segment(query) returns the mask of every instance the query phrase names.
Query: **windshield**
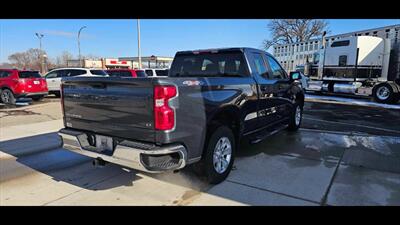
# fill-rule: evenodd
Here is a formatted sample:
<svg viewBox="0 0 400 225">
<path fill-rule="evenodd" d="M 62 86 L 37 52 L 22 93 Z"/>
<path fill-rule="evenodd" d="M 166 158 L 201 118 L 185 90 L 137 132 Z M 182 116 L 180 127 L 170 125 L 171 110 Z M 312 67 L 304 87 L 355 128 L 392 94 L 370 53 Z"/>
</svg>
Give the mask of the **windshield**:
<svg viewBox="0 0 400 225">
<path fill-rule="evenodd" d="M 41 78 L 41 74 L 40 76 L 39 72 L 35 71 L 20 71 L 19 74 L 19 78 Z"/>
<path fill-rule="evenodd" d="M 220 52 L 216 53 L 206 52 L 207 53 L 193 54 L 195 53 L 181 54 L 176 55 L 171 67 L 170 71 L 169 76 L 174 77 L 187 77 L 210 76 L 214 77 L 235 76 L 248 76 L 248 72 L 244 58 L 242 52 Z"/>
<path fill-rule="evenodd" d="M 95 75 L 99 75 L 104 76 L 109 75 L 103 70 L 90 70 L 91 74 Z"/>
</svg>

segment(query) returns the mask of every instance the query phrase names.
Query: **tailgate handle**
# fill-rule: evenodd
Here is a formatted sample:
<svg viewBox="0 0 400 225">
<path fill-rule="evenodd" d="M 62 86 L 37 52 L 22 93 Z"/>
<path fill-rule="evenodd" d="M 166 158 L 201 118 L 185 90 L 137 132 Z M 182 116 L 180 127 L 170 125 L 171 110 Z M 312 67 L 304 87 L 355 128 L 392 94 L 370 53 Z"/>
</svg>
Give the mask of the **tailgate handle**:
<svg viewBox="0 0 400 225">
<path fill-rule="evenodd" d="M 105 89 L 107 85 L 104 83 L 91 83 L 90 86 L 94 88 L 103 89 Z"/>
</svg>

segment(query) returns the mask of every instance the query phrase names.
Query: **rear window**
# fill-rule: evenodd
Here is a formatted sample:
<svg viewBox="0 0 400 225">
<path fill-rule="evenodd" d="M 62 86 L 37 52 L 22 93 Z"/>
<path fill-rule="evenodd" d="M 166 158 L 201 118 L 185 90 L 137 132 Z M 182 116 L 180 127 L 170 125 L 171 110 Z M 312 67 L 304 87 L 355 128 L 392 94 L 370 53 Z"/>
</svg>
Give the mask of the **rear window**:
<svg viewBox="0 0 400 225">
<path fill-rule="evenodd" d="M 168 70 L 156 70 L 157 77 L 158 76 L 168 76 Z"/>
<path fill-rule="evenodd" d="M 174 77 L 188 77 L 207 76 L 211 77 L 248 76 L 249 73 L 247 69 L 243 54 L 242 52 L 220 52 L 216 53 L 206 52 L 207 53 L 191 54 L 178 54 L 175 58 L 170 69 L 169 76 Z"/>
<path fill-rule="evenodd" d="M 144 72 L 148 75 L 146 76 L 153 76 L 153 71 L 151 70 L 147 70 Z"/>
<path fill-rule="evenodd" d="M 91 74 L 96 75 L 100 75 L 104 76 L 109 75 L 103 70 L 90 70 Z"/>
<path fill-rule="evenodd" d="M 21 71 L 17 74 L 19 74 L 19 78 L 23 78 L 21 79 L 28 78 L 41 78 L 41 74 L 40 76 L 39 72 L 35 71 Z"/>
<path fill-rule="evenodd" d="M 112 77 L 132 77 L 132 75 L 130 71 L 107 71 L 107 74 L 111 76 Z"/>
<path fill-rule="evenodd" d="M 138 78 L 139 77 L 147 77 L 147 75 L 145 71 L 141 70 L 137 70 L 135 71 Z"/>
</svg>

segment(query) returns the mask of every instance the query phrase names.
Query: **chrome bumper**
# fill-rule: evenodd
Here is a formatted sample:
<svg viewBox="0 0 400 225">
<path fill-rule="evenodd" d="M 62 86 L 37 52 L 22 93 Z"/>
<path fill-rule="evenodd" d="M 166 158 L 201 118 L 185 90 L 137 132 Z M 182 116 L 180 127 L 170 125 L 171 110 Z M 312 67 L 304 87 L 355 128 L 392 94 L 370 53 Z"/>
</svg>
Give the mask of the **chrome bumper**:
<svg viewBox="0 0 400 225">
<path fill-rule="evenodd" d="M 177 170 L 182 168 L 186 165 L 187 159 L 187 152 L 184 146 L 177 144 L 166 145 L 162 147 L 124 140 L 118 143 L 111 155 L 104 154 L 91 150 L 87 150 L 92 146 L 85 146 L 87 135 L 86 133 L 68 129 L 61 129 L 58 134 L 61 136 L 63 143 L 63 147 L 68 150 L 87 156 L 94 158 L 100 158 L 106 161 L 130 168 L 146 172 L 153 173 L 161 172 L 169 170 Z M 149 166 L 144 163 L 143 157 L 162 156 L 174 154 L 179 154 L 179 158 L 178 162 L 163 168 Z"/>
</svg>

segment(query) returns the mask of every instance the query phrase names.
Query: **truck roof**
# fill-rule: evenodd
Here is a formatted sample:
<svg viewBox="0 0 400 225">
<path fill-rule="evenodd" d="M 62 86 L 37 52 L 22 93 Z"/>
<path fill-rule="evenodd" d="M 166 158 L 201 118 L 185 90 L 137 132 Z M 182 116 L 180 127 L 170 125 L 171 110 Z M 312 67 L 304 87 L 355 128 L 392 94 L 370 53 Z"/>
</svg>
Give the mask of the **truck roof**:
<svg viewBox="0 0 400 225">
<path fill-rule="evenodd" d="M 215 48 L 205 49 L 191 50 L 179 51 L 175 54 L 184 54 L 200 52 L 211 52 L 215 53 L 220 52 L 237 51 L 241 51 L 242 52 L 250 50 L 253 51 L 263 52 L 268 54 L 271 55 L 271 54 L 263 50 L 249 47 L 233 47 L 229 48 Z"/>
</svg>

